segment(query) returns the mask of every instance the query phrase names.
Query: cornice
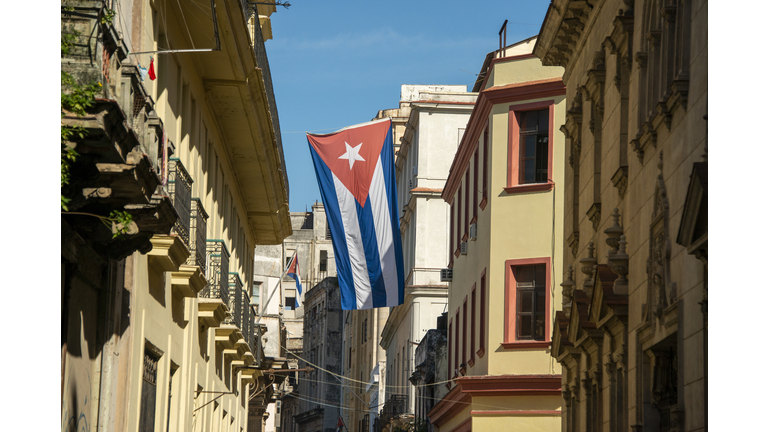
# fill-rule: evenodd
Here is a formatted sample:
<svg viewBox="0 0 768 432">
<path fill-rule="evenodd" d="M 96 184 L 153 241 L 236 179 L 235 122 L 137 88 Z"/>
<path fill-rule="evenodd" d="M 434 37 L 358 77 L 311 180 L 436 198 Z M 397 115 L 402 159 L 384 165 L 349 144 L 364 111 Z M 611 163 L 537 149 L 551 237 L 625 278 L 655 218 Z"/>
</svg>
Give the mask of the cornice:
<svg viewBox="0 0 768 432">
<path fill-rule="evenodd" d="M 451 204 L 472 155 L 479 144 L 480 135 L 485 127 L 487 118 L 493 106 L 497 104 L 507 103 L 565 95 L 566 88 L 561 78 L 548 79 L 496 86 L 481 91 L 474 109 L 469 120 L 464 134 L 450 169 L 448 178 L 443 190 L 442 197 L 447 203 Z"/>
</svg>

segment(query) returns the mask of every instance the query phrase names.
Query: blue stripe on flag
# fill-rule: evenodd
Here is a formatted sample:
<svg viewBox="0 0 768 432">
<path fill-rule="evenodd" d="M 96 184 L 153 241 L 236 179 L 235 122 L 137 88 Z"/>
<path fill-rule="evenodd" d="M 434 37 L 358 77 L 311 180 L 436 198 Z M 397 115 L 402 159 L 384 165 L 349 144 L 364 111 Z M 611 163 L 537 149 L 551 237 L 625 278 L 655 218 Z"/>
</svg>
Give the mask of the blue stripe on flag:
<svg viewBox="0 0 768 432">
<path fill-rule="evenodd" d="M 365 207 L 361 207 L 357 202 L 358 218 L 362 237 L 364 245 L 367 264 L 372 293 L 373 307 L 386 307 L 386 288 L 384 283 L 379 252 L 379 247 L 375 230 L 375 225 L 373 219 L 370 195 L 366 200 Z"/>
<path fill-rule="evenodd" d="M 340 290 L 342 307 L 343 310 L 357 310 L 357 303 L 354 286 L 349 286 L 353 279 L 345 233 L 341 221 L 341 214 L 335 189 L 332 173 L 308 141 L 309 146 L 314 165 L 322 200 L 326 209 L 327 219 L 331 233 Z"/>
<path fill-rule="evenodd" d="M 404 269 L 402 243 L 400 231 L 397 195 L 395 176 L 394 151 L 392 135 L 392 129 L 390 128 L 380 155 L 387 191 L 387 195 L 389 200 L 390 218 L 392 226 L 398 281 L 399 304 L 404 303 Z"/>
</svg>

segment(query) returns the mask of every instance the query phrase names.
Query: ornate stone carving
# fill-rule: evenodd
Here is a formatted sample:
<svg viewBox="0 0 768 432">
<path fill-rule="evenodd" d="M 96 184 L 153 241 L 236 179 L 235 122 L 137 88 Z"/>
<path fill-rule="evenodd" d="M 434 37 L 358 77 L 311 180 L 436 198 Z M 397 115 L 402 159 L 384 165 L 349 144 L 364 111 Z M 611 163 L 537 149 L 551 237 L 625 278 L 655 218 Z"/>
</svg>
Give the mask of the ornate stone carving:
<svg viewBox="0 0 768 432">
<path fill-rule="evenodd" d="M 609 254 L 609 259 L 612 254 L 618 252 L 619 246 L 619 238 L 624 232 L 623 228 L 619 222 L 620 215 L 619 214 L 618 208 L 614 208 L 611 216 L 613 223 L 611 227 L 607 228 L 604 232 L 607 236 L 606 240 L 606 244 L 610 247 Z"/>
<path fill-rule="evenodd" d="M 568 237 L 567 242 L 568 245 L 571 249 L 572 254 L 574 258 L 576 257 L 578 253 L 579 239 L 579 232 L 575 231 Z"/>
<path fill-rule="evenodd" d="M 676 301 L 676 294 L 674 285 L 671 281 L 670 271 L 671 243 L 669 232 L 669 206 L 666 189 L 663 177 L 663 151 L 659 151 L 659 172 L 654 200 L 654 205 L 651 223 L 649 230 L 649 256 L 646 269 L 648 277 L 647 302 L 647 312 L 652 312 L 660 318 L 665 308 Z M 648 321 L 649 316 L 645 315 Z"/>
<path fill-rule="evenodd" d="M 587 247 L 587 257 L 583 258 L 579 261 L 581 265 L 581 272 L 587 276 L 584 282 L 584 288 L 589 287 L 591 288 L 594 284 L 593 276 L 594 274 L 594 267 L 598 261 L 594 256 L 594 243 L 590 241 Z"/>
<path fill-rule="evenodd" d="M 621 295 L 628 295 L 628 280 L 626 276 L 629 270 L 629 257 L 626 251 L 626 244 L 627 246 L 626 236 L 622 234 L 618 243 L 619 244 L 619 248 L 617 252 L 610 256 L 609 261 L 611 266 L 611 270 L 619 277 L 614 283 L 614 293 Z"/>
<path fill-rule="evenodd" d="M 628 182 L 628 166 L 620 166 L 614 174 L 611 180 L 614 186 L 618 189 L 619 198 L 623 200 L 625 196 L 627 188 Z"/>
<path fill-rule="evenodd" d="M 594 203 L 587 212 L 587 216 L 592 223 L 594 232 L 597 232 L 601 221 L 601 203 Z"/>
<path fill-rule="evenodd" d="M 573 279 L 573 268 L 570 264 L 567 271 L 567 277 L 564 282 L 561 283 L 562 291 L 562 305 L 563 309 L 569 318 L 572 304 L 573 290 L 575 285 L 575 281 Z"/>
</svg>

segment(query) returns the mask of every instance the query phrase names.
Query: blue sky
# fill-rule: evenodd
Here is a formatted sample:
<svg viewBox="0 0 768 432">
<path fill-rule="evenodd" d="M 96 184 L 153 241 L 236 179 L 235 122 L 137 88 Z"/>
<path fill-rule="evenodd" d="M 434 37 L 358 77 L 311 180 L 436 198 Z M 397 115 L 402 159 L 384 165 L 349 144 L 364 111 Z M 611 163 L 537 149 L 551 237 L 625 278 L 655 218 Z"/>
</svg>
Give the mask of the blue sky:
<svg viewBox="0 0 768 432">
<path fill-rule="evenodd" d="M 507 38 L 508 44 L 537 34 L 549 4 L 549 0 L 428 1 L 422 0 L 375 2 L 370 1 L 290 0 L 291 6 L 288 10 L 279 6 L 271 18 L 274 39 L 266 42 L 278 111 L 290 187 L 290 211 L 303 211 L 313 203 L 321 200 L 304 131 L 328 133 L 346 126 L 371 120 L 379 110 L 398 107 L 401 84 L 464 84 L 470 91 L 487 52 L 498 49 L 498 32 L 505 19 L 509 20 Z"/>
</svg>

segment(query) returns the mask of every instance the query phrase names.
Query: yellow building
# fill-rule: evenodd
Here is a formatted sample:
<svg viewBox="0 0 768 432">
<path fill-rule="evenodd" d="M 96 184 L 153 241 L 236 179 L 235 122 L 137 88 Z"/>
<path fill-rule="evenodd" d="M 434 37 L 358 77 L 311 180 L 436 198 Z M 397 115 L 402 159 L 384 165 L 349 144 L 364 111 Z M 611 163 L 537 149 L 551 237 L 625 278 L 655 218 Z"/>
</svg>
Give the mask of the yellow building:
<svg viewBox="0 0 768 432">
<path fill-rule="evenodd" d="M 565 88 L 560 67 L 545 67 L 531 54 L 536 37 L 524 40 L 488 54 L 474 89 L 479 94 L 441 197 L 450 204 L 450 267 L 452 271 L 448 310 L 448 352 L 450 391 L 429 413 L 430 422 L 440 431 L 560 430 L 560 366 L 548 355 L 552 323 L 560 297 L 553 288 L 561 282 L 562 256 L 559 247 L 562 243 L 564 152 L 564 138 L 557 131 L 565 120 Z"/>
<path fill-rule="evenodd" d="M 71 179 L 61 193 L 70 199 L 68 212 L 62 214 L 62 431 L 108 429 L 118 431 L 229 431 L 260 430 L 261 418 L 249 417 L 249 399 L 268 403 L 272 387 L 258 369 L 265 367 L 260 338 L 256 338 L 251 303 L 254 245 L 279 243 L 291 233 L 288 209 L 288 187 L 279 133 L 272 121 L 277 119 L 261 32 L 248 32 L 248 17 L 255 13 L 238 0 L 215 0 L 215 10 L 184 2 L 139 0 L 110 2 L 62 0 L 62 33 L 75 35 L 76 43 L 69 56 L 62 58 L 62 68 L 83 84 L 98 82 L 100 91 L 83 117 L 63 109 L 62 126 L 83 126 L 85 137 L 62 143 L 78 153 L 71 166 Z M 127 212 L 132 222 L 109 219 L 112 211 Z M 151 79 L 140 71 L 150 65 L 150 56 L 157 79 Z"/>
</svg>

